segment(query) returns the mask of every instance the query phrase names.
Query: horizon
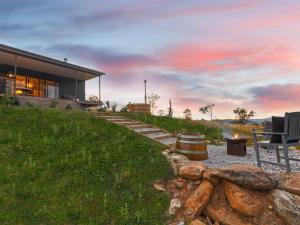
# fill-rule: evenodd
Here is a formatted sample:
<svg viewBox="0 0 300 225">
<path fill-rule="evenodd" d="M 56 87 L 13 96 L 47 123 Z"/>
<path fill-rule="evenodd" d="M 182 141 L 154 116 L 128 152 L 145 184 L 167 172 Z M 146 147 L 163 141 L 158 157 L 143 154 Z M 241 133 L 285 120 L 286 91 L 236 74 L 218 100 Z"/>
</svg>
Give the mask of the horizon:
<svg viewBox="0 0 300 225">
<path fill-rule="evenodd" d="M 256 112 L 255 119 L 266 118 L 292 111 L 300 111 L 300 101 L 300 32 L 298 28 L 300 20 L 300 2 L 295 0 L 285 1 L 284 6 L 279 0 L 227 1 L 207 0 L 186 2 L 175 0 L 157 1 L 117 0 L 110 2 L 88 0 L 84 2 L 77 0 L 67 0 L 63 2 L 56 0 L 40 3 L 36 0 L 27 1 L 25 5 L 23 0 L 3 1 L 0 6 L 2 17 L 0 24 L 0 43 L 58 59 L 68 58 L 68 62 L 105 72 L 106 76 L 102 77 L 102 93 L 103 99 L 125 104 L 129 102 L 144 102 L 144 80 L 148 80 L 148 92 L 158 94 L 161 98 L 158 104 L 158 110 L 167 110 L 170 97 L 177 117 L 181 117 L 185 108 L 191 108 L 193 119 L 209 119 L 197 110 L 208 103 L 216 104 L 214 116 L 219 119 L 234 118 L 233 108 L 243 107 Z M 98 94 L 98 80 L 94 79 L 86 83 L 86 96 Z"/>
</svg>

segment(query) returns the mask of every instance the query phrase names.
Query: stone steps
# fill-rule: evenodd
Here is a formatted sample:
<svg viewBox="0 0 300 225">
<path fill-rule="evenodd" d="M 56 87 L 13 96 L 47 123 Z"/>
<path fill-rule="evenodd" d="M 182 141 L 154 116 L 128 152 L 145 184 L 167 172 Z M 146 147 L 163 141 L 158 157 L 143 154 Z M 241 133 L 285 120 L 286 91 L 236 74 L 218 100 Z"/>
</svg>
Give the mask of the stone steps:
<svg viewBox="0 0 300 225">
<path fill-rule="evenodd" d="M 104 113 L 95 112 L 97 113 L 93 113 L 98 117 L 127 128 L 146 137 L 158 142 L 169 147 L 171 147 L 175 145 L 177 139 L 174 135 L 163 130 L 155 127 L 151 125 L 147 124 L 137 121 L 131 120 L 127 118 L 121 116 L 115 115 L 108 115 Z"/>
</svg>

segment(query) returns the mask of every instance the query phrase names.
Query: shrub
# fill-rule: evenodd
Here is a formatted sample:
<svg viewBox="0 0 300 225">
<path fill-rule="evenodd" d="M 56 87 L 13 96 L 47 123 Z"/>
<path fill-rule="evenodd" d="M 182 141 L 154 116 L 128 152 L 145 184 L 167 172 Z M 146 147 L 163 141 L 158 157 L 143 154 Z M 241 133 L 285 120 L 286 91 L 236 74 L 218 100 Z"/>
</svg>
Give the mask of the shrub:
<svg viewBox="0 0 300 225">
<path fill-rule="evenodd" d="M 51 108 L 56 108 L 59 103 L 59 101 L 55 99 L 56 100 L 52 100 L 49 106 Z"/>
<path fill-rule="evenodd" d="M 16 97 L 9 93 L 6 93 L 2 96 L 0 96 L 0 105 L 10 106 L 11 105 L 17 105 L 17 101 Z"/>
<path fill-rule="evenodd" d="M 29 101 L 25 103 L 25 106 L 29 108 L 33 108 L 37 106 L 35 103 Z"/>
<path fill-rule="evenodd" d="M 68 104 L 64 107 L 68 110 L 71 110 L 72 109 L 72 105 L 70 104 Z"/>
<path fill-rule="evenodd" d="M 113 112 L 117 112 L 116 111 L 118 104 L 117 102 L 112 102 L 111 104 L 111 108 Z"/>
<path fill-rule="evenodd" d="M 120 109 L 120 112 L 128 112 L 128 106 L 127 105 L 123 107 Z"/>
</svg>

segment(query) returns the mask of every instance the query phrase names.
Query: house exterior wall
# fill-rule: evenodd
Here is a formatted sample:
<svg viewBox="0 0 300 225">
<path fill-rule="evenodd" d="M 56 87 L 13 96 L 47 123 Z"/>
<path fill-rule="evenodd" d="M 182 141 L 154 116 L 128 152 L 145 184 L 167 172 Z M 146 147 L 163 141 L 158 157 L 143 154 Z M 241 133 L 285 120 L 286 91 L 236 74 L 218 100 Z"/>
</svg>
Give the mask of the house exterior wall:
<svg viewBox="0 0 300 225">
<path fill-rule="evenodd" d="M 42 79 L 55 81 L 59 83 L 59 97 L 61 98 L 65 97 L 74 98 L 76 97 L 76 82 L 75 77 L 72 79 L 67 78 L 54 75 L 41 72 L 21 68 L 17 68 L 17 74 L 20 75 L 28 76 Z M 77 94 L 78 94 L 77 98 L 84 102 L 85 98 L 85 81 L 79 80 L 77 82 Z M 0 74 L 2 74 L 13 73 L 14 69 L 12 66 L 8 66 L 6 65 L 0 64 Z"/>
</svg>

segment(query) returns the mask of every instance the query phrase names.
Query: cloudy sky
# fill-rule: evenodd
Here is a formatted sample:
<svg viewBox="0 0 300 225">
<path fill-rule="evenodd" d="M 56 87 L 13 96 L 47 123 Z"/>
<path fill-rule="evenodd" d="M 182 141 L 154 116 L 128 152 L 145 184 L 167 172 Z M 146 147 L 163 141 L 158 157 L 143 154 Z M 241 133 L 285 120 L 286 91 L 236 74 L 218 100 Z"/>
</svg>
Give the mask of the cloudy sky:
<svg viewBox="0 0 300 225">
<path fill-rule="evenodd" d="M 161 96 L 158 109 L 166 110 L 168 106 L 168 98 L 172 100 L 174 109 L 178 116 L 182 116 L 182 111 L 186 108 L 192 109 L 194 118 L 202 118 L 197 108 L 209 103 L 216 103 L 215 116 L 219 118 L 233 118 L 232 108 L 243 107 L 255 110 L 258 118 L 282 114 L 286 111 L 300 110 L 300 0 L 294 0 L 151 0 L 84 0 L 53 0 L 49 1 L 31 0 L 1 0 L 0 9 L 0 43 L 60 59 L 67 57 L 70 62 L 97 69 L 108 74 L 102 78 L 102 94 L 104 99 L 123 103 L 143 101 L 143 80 L 147 78 L 149 86 L 148 91 L 156 93 Z M 98 93 L 97 80 L 92 80 L 86 83 L 87 96 Z"/>
</svg>

